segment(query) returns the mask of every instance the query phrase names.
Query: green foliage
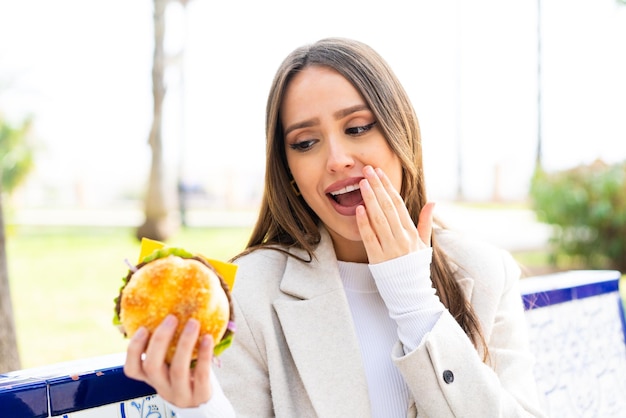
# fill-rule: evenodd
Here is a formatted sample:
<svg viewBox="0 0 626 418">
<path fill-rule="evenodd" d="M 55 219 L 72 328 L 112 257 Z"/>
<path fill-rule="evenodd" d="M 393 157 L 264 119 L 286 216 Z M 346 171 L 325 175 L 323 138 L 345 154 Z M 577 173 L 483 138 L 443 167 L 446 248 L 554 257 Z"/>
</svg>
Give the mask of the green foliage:
<svg viewBox="0 0 626 418">
<path fill-rule="evenodd" d="M 37 367 L 49 364 L 111 354 L 125 351 L 129 342 L 110 321 L 114 308 L 113 299 L 119 292 L 121 277 L 128 272 L 127 260 L 132 264 L 137 263 L 141 245 L 135 240 L 133 228 L 117 227 L 14 225 L 8 224 L 8 230 L 11 236 L 8 242 L 9 269 L 20 357 L 24 368 Z M 225 261 L 242 251 L 250 235 L 250 227 L 218 228 L 192 227 L 179 230 L 167 244 L 202 254 L 213 259 Z M 6 417 L 0 410 L 0 417 Z"/>
<path fill-rule="evenodd" d="M 553 262 L 563 255 L 582 260 L 588 268 L 615 268 L 621 271 L 626 271 L 626 163 L 609 165 L 597 160 L 594 164 L 580 166 L 572 169 L 553 173 L 537 172 L 533 178 L 530 194 L 538 219 L 555 226 L 552 240 L 554 245 Z"/>
<path fill-rule="evenodd" d="M 1 184 L 0 190 L 10 193 L 22 182 L 33 167 L 33 150 L 28 140 L 32 121 L 28 119 L 14 127 L 0 115 L 0 175 Z"/>
</svg>

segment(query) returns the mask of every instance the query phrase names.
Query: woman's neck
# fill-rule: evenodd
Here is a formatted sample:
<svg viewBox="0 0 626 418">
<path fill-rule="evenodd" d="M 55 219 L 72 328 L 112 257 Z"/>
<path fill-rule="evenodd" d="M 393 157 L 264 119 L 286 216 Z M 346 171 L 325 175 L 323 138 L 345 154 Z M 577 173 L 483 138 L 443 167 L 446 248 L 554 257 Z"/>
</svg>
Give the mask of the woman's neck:
<svg viewBox="0 0 626 418">
<path fill-rule="evenodd" d="M 329 231 L 333 244 L 337 260 L 341 261 L 363 263 L 368 263 L 368 259 L 366 250 L 362 241 L 351 241 L 331 231 Z"/>
</svg>

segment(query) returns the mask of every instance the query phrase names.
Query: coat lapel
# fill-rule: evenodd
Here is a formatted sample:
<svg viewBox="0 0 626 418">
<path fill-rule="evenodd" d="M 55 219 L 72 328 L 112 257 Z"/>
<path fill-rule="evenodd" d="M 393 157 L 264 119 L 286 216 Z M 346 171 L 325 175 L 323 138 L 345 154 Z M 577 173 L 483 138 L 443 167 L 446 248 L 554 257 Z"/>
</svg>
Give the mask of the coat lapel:
<svg viewBox="0 0 626 418">
<path fill-rule="evenodd" d="M 295 298 L 291 300 L 281 299 L 273 303 L 287 342 L 300 376 L 318 416 L 370 416 L 367 384 L 357 338 L 354 329 L 351 315 L 338 271 L 336 259 L 329 235 L 323 229 L 322 239 L 315 254 L 315 258 L 309 263 L 304 263 L 291 257 L 288 258 L 281 286 L 283 292 Z"/>
<path fill-rule="evenodd" d="M 467 300 L 467 301 L 471 301 L 473 293 L 474 283 L 474 279 L 464 274 L 459 266 L 453 261 L 449 260 L 449 264 L 453 275 L 458 284 Z"/>
<path fill-rule="evenodd" d="M 471 300 L 473 293 L 474 283 L 474 279 L 473 279 L 469 277 L 464 277 L 457 279 L 457 281 L 463 292 L 468 301 L 472 301 Z"/>
</svg>

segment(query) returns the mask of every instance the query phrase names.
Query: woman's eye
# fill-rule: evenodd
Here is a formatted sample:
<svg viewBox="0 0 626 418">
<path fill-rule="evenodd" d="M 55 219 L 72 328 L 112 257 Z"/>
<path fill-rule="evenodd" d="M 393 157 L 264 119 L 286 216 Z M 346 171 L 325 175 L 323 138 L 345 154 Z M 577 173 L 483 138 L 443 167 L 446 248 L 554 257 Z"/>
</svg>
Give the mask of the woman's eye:
<svg viewBox="0 0 626 418">
<path fill-rule="evenodd" d="M 357 136 L 365 133 L 372 129 L 376 123 L 377 122 L 372 122 L 372 123 L 362 126 L 353 127 L 349 128 L 346 129 L 346 133 L 350 135 L 354 135 Z"/>
<path fill-rule="evenodd" d="M 302 152 L 308 151 L 317 141 L 315 140 L 303 140 L 305 141 L 300 141 L 295 143 L 289 144 L 289 147 L 294 150 Z"/>
</svg>

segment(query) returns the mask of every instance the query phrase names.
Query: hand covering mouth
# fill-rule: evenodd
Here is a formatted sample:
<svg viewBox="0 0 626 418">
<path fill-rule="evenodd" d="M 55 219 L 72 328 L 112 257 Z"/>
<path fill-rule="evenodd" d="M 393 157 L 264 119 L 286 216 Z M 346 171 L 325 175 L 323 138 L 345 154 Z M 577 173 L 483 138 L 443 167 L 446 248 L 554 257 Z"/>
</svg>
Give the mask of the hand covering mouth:
<svg viewBox="0 0 626 418">
<path fill-rule="evenodd" d="M 355 206 L 363 202 L 359 184 L 355 184 L 353 185 L 349 185 L 336 191 L 328 193 L 328 196 L 340 205 L 348 207 Z"/>
</svg>

